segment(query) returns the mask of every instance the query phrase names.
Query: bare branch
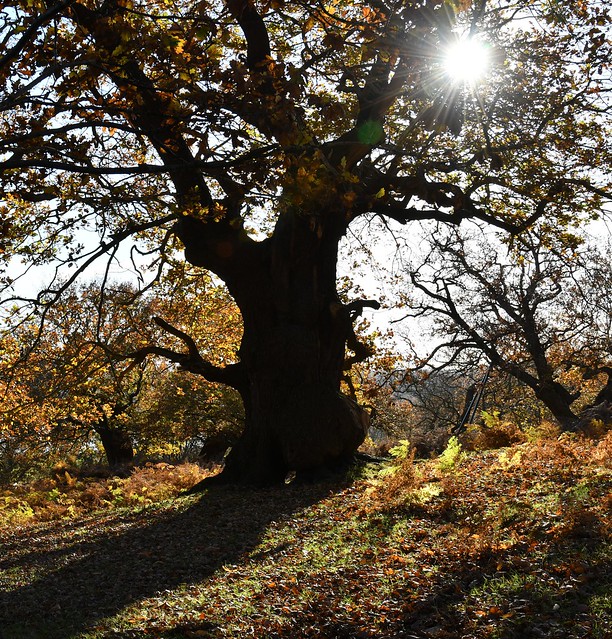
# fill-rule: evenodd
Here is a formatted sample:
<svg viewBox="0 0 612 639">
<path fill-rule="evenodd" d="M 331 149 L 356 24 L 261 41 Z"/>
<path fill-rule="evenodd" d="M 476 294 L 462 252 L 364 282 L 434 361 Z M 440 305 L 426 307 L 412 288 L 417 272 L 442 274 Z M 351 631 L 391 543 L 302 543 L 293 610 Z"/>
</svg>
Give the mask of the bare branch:
<svg viewBox="0 0 612 639">
<path fill-rule="evenodd" d="M 189 356 L 195 359 L 202 359 L 197 346 L 193 338 L 186 333 L 168 323 L 160 317 L 157 316 L 153 318 L 154 322 L 164 330 L 178 338 L 185 343 L 188 348 Z"/>
</svg>

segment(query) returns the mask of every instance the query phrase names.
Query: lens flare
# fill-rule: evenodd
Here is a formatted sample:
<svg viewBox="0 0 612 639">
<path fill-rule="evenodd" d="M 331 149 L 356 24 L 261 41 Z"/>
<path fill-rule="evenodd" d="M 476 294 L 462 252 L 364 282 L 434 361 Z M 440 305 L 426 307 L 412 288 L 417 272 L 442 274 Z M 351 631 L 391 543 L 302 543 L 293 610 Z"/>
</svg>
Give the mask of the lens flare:
<svg viewBox="0 0 612 639">
<path fill-rule="evenodd" d="M 462 39 L 450 46 L 446 54 L 444 61 L 444 66 L 446 73 L 453 82 L 474 85 L 483 77 L 486 72 L 489 65 L 489 49 L 485 44 L 474 39 Z"/>
</svg>

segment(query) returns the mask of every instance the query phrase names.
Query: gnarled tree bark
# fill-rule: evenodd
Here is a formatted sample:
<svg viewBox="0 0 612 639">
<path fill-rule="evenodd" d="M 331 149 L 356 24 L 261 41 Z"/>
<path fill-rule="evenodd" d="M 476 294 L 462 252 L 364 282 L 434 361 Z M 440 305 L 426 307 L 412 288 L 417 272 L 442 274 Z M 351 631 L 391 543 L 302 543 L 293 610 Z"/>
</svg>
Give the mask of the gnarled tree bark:
<svg viewBox="0 0 612 639">
<path fill-rule="evenodd" d="M 211 234 L 201 225 L 202 235 L 179 232 L 191 262 L 220 271 L 244 317 L 244 334 L 233 378 L 228 377 L 227 370 L 204 365 L 195 345 L 188 336 L 158 320 L 159 325 L 182 338 L 188 349 L 188 355 L 173 354 L 158 348 L 145 349 L 172 358 L 186 369 L 232 385 L 240 392 L 245 405 L 246 423 L 244 432 L 227 457 L 223 478 L 233 481 L 264 483 L 284 480 L 289 471 L 302 471 L 339 462 L 350 457 L 365 438 L 369 423 L 367 413 L 339 390 L 346 364 L 345 353 L 347 345 L 356 353 L 349 364 L 370 354 L 355 338 L 352 322 L 365 306 L 379 306 L 371 301 L 342 304 L 336 292 L 336 255 L 343 229 L 324 228 L 326 217 L 306 215 L 299 211 L 283 212 L 270 241 L 259 246 L 237 245 L 220 256 L 219 245 L 210 242 Z M 235 274 L 235 252 L 245 251 L 244 260 L 250 267 Z"/>
</svg>

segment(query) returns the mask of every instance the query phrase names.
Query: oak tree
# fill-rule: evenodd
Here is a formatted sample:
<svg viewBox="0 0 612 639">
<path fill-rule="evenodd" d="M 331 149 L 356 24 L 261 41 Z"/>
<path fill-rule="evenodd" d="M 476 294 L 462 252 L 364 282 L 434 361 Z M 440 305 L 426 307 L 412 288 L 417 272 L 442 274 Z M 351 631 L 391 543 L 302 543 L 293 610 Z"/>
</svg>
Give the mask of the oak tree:
<svg viewBox="0 0 612 639">
<path fill-rule="evenodd" d="M 140 454 L 182 450 L 188 441 L 210 444 L 209 440 L 235 436 L 240 412 L 230 394 L 198 377 L 179 372 L 173 364 L 147 359 L 136 362 L 123 356 L 159 339 L 161 330 L 150 318 L 161 313 L 175 322 L 178 314 L 183 327 L 189 327 L 197 321 L 194 332 L 204 329 L 224 334 L 214 340 L 201 336 L 200 343 L 212 361 L 221 361 L 237 348 L 241 332 L 239 313 L 223 289 L 201 275 L 190 275 L 180 268 L 181 294 L 169 295 L 168 287 L 178 282 L 179 272 L 172 281 L 157 285 L 144 296 L 126 283 L 105 286 L 101 293 L 98 282 L 71 288 L 50 308 L 45 321 L 45 330 L 41 335 L 35 322 L 23 323 L 1 341 L 0 391 L 4 399 L 0 412 L 0 458 L 8 465 L 16 450 L 29 450 L 33 466 L 52 463 L 57 456 L 88 457 L 100 446 L 111 468 L 119 468 L 133 461 L 136 451 Z M 226 415 L 230 409 L 236 414 L 236 418 Z"/>
<path fill-rule="evenodd" d="M 152 304 L 126 304 L 134 298 L 134 291 L 127 285 L 105 289 L 105 302 L 102 314 L 96 315 L 102 301 L 97 285 L 71 289 L 48 311 L 44 333 L 40 334 L 36 322 L 24 322 L 5 338 L 5 343 L 14 345 L 11 359 L 5 358 L 6 372 L 1 381 L 4 400 L 0 416 L 5 441 L 17 438 L 41 460 L 51 461 L 56 453 L 77 456 L 86 449 L 95 450 L 94 438 L 98 440 L 111 468 L 130 463 L 134 456 L 133 435 L 130 416 L 145 384 L 154 376 L 152 362 L 137 366 L 115 360 L 109 353 L 110 349 L 134 348 L 147 332 Z"/>
<path fill-rule="evenodd" d="M 398 1 L 363 0 L 321 2 L 254 0 L 10 0 L 0 12 L 0 179 L 3 187 L 1 255 L 60 268 L 75 265 L 63 285 L 56 281 L 24 303 L 45 312 L 93 261 L 116 256 L 124 242 L 133 245 L 134 264 L 164 271 L 166 261 L 181 251 L 189 264 L 212 272 L 225 283 L 241 312 L 245 330 L 234 362 L 210 363 L 191 334 L 161 318 L 159 324 L 181 347 L 155 343 L 130 354 L 138 360 L 149 354 L 164 356 L 188 370 L 237 389 L 245 405 L 246 428 L 227 460 L 223 477 L 239 481 L 280 481 L 290 469 L 298 471 L 348 458 L 363 439 L 368 425 L 366 412 L 339 391 L 348 347 L 353 363 L 370 354 L 355 337 L 353 323 L 363 310 L 378 303 L 364 299 L 341 301 L 337 291 L 338 248 L 351 224 L 377 218 L 390 231 L 420 219 L 458 223 L 473 218 L 516 234 L 544 216 L 553 227 L 596 214 L 607 194 L 609 157 L 609 10 L 597 0 L 571 3 L 440 0 Z M 491 63 L 486 82 L 457 82 L 444 71 L 445 50 L 464 35 L 488 44 Z M 2 282 L 11 287 L 12 270 Z"/>
</svg>

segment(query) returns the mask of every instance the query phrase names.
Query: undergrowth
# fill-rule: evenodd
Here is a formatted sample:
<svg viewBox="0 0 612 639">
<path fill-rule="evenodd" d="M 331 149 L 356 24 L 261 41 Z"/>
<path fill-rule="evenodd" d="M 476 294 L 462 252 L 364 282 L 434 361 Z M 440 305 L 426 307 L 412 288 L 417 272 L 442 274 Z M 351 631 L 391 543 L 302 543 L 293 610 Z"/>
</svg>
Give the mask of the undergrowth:
<svg viewBox="0 0 612 639">
<path fill-rule="evenodd" d="M 104 478 L 78 476 L 76 472 L 61 465 L 54 468 L 52 476 L 30 483 L 0 490 L 0 527 L 31 525 L 42 522 L 75 518 L 91 512 L 127 507 L 143 507 L 176 496 L 210 474 L 210 470 L 206 471 L 196 464 L 185 463 L 176 466 L 164 463 L 157 463 L 134 468 L 127 478 L 112 476 Z"/>
</svg>

